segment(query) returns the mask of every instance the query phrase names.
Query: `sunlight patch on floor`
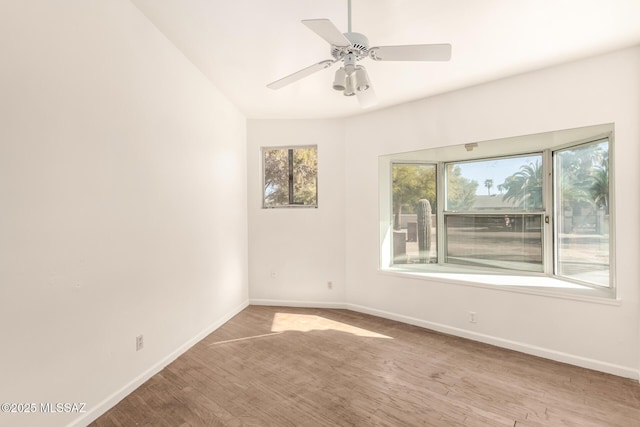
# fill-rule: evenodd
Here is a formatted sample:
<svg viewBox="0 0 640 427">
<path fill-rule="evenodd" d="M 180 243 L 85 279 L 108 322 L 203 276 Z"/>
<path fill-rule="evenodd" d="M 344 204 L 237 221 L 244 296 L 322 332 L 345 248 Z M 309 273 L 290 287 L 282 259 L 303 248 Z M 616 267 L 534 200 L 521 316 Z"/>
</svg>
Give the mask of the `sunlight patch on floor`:
<svg viewBox="0 0 640 427">
<path fill-rule="evenodd" d="M 391 337 L 360 328 L 344 323 L 328 319 L 320 316 L 290 313 L 276 313 L 271 328 L 272 332 L 296 331 L 301 332 L 330 330 L 348 333 L 362 337 L 369 337 L 393 339 Z"/>
</svg>

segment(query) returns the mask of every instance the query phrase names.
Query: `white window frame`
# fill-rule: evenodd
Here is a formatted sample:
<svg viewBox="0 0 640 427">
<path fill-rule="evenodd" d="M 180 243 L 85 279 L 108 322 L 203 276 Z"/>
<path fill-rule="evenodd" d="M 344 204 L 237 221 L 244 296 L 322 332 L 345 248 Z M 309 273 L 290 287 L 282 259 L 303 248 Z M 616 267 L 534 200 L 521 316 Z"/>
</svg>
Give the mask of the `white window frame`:
<svg viewBox="0 0 640 427">
<path fill-rule="evenodd" d="M 313 209 L 318 208 L 319 201 L 318 186 L 318 166 L 316 163 L 316 169 L 315 173 L 316 177 L 315 196 L 315 204 L 300 205 L 291 202 L 292 194 L 292 189 L 289 187 L 289 203 L 273 206 L 267 206 L 265 198 L 265 186 L 266 182 L 265 177 L 265 152 L 272 150 L 283 150 L 294 151 L 297 149 L 316 149 L 316 159 L 318 156 L 318 145 L 291 145 L 289 146 L 275 146 L 261 147 L 260 152 L 261 176 L 261 196 L 262 200 L 261 203 L 262 209 L 302 209 L 309 208 Z M 289 177 L 289 185 L 291 185 L 292 176 Z M 289 164 L 289 174 L 293 165 Z"/>
<path fill-rule="evenodd" d="M 439 248 L 444 249 L 438 252 L 438 262 L 442 265 L 447 264 L 454 265 L 445 261 L 446 254 L 444 250 L 447 246 L 446 223 L 446 217 L 472 215 L 504 215 L 505 211 L 473 211 L 457 212 L 448 210 L 446 204 L 447 193 L 446 184 L 447 165 L 455 163 L 464 163 L 459 161 L 452 161 L 442 162 L 441 166 L 437 169 L 442 171 L 440 179 L 443 183 L 443 192 L 438 204 L 438 230 L 443 230 L 439 234 Z M 542 272 L 536 272 L 530 271 L 525 274 L 549 274 L 548 268 L 549 264 L 546 259 L 547 251 L 547 243 L 551 240 L 552 236 L 549 231 L 549 227 L 545 225 L 545 219 L 550 217 L 549 202 L 547 201 L 546 180 L 543 180 L 543 193 L 542 208 L 530 211 L 524 210 L 515 210 L 507 212 L 511 215 L 525 215 L 540 216 L 542 228 L 541 233 L 542 267 Z M 489 160 L 495 160 L 525 156 L 541 155 L 542 160 L 543 176 L 546 176 L 548 172 L 548 164 L 544 161 L 548 154 L 545 150 L 536 152 L 528 152 L 503 156 L 495 156 L 487 158 L 478 158 L 467 160 L 465 162 Z M 494 268 L 487 267 L 485 271 L 492 272 L 501 270 Z M 484 267 L 476 267 L 482 271 Z M 470 268 L 462 266 L 460 268 Z"/>
<path fill-rule="evenodd" d="M 579 298 L 616 301 L 615 266 L 615 246 L 614 147 L 614 124 L 605 124 L 581 128 L 564 130 L 455 146 L 433 148 L 413 152 L 388 155 L 379 157 L 380 185 L 380 273 L 440 280 L 460 284 L 505 289 L 530 293 L 558 295 Z M 543 258 L 543 272 L 505 271 L 489 268 L 461 266 L 444 263 L 445 216 L 444 165 L 450 163 L 524 155 L 542 152 L 543 162 L 543 234 L 542 238 Z M 555 219 L 553 194 L 554 178 L 552 174 L 553 152 L 605 139 L 609 141 L 609 193 L 610 197 L 609 262 L 609 287 L 601 286 L 554 274 L 555 263 L 554 250 Z M 390 232 L 392 225 L 392 192 L 391 171 L 394 164 L 437 164 L 437 231 L 438 264 L 393 264 L 393 251 Z"/>
</svg>

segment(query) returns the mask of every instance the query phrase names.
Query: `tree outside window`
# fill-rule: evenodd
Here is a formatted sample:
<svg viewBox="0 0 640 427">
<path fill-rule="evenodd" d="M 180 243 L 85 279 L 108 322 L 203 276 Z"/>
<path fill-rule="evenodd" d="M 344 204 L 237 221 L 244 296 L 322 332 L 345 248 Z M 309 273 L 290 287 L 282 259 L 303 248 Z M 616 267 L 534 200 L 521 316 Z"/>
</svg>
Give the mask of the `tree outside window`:
<svg viewBox="0 0 640 427">
<path fill-rule="evenodd" d="M 556 259 L 555 274 L 582 281 L 609 286 L 610 255 L 609 222 L 609 144 L 607 140 L 575 146 L 554 152 L 555 167 L 556 209 L 557 233 L 555 241 L 555 251 Z"/>
<path fill-rule="evenodd" d="M 317 207 L 317 146 L 306 146 L 304 147 L 291 147 L 263 148 L 263 207 L 267 208 L 284 207 Z"/>
</svg>

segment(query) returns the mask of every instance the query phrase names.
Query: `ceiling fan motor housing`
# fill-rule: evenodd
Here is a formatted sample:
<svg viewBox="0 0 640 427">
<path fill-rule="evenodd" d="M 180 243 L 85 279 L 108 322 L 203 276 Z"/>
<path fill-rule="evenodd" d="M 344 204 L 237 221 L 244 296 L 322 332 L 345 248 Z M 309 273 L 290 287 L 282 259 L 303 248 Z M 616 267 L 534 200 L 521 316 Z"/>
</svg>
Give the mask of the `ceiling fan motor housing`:
<svg viewBox="0 0 640 427">
<path fill-rule="evenodd" d="M 353 32 L 348 32 L 343 35 L 351 42 L 351 46 L 339 46 L 331 45 L 331 54 L 335 59 L 339 60 L 349 53 L 353 54 L 358 61 L 368 56 L 369 44 L 367 37 L 362 34 Z"/>
</svg>

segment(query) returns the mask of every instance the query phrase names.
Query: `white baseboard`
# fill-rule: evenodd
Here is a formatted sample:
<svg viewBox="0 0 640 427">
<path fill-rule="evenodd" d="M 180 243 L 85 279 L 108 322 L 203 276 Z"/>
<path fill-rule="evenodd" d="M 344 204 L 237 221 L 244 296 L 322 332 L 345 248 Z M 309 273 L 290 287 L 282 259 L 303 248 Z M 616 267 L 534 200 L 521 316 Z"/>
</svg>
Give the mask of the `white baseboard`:
<svg viewBox="0 0 640 427">
<path fill-rule="evenodd" d="M 243 310 L 249 305 L 249 301 L 245 301 L 237 307 L 218 319 L 202 331 L 169 354 L 147 370 L 99 403 L 95 407 L 78 418 L 68 425 L 68 427 L 83 427 L 91 423 L 110 409 L 145 382 L 155 375 L 204 338 Z"/>
<path fill-rule="evenodd" d="M 343 303 L 335 302 L 327 302 L 307 301 L 285 300 L 259 299 L 250 299 L 250 305 L 275 306 L 289 307 L 312 308 L 320 308 L 343 309 L 347 308 L 347 304 Z"/>
<path fill-rule="evenodd" d="M 348 309 L 354 311 L 401 322 L 456 336 L 544 358 L 581 367 L 636 380 L 640 380 L 640 370 L 574 355 L 515 341 L 500 338 L 470 331 L 399 314 L 348 303 L 303 301 L 260 299 L 250 299 L 250 305 L 261 305 L 291 307 Z"/>
<path fill-rule="evenodd" d="M 556 361 L 636 380 L 640 380 L 640 372 L 636 369 L 587 358 L 544 348 L 520 342 L 508 340 L 428 321 L 385 311 L 353 304 L 344 304 L 346 309 L 401 322 L 456 336 L 536 356 Z"/>
</svg>

